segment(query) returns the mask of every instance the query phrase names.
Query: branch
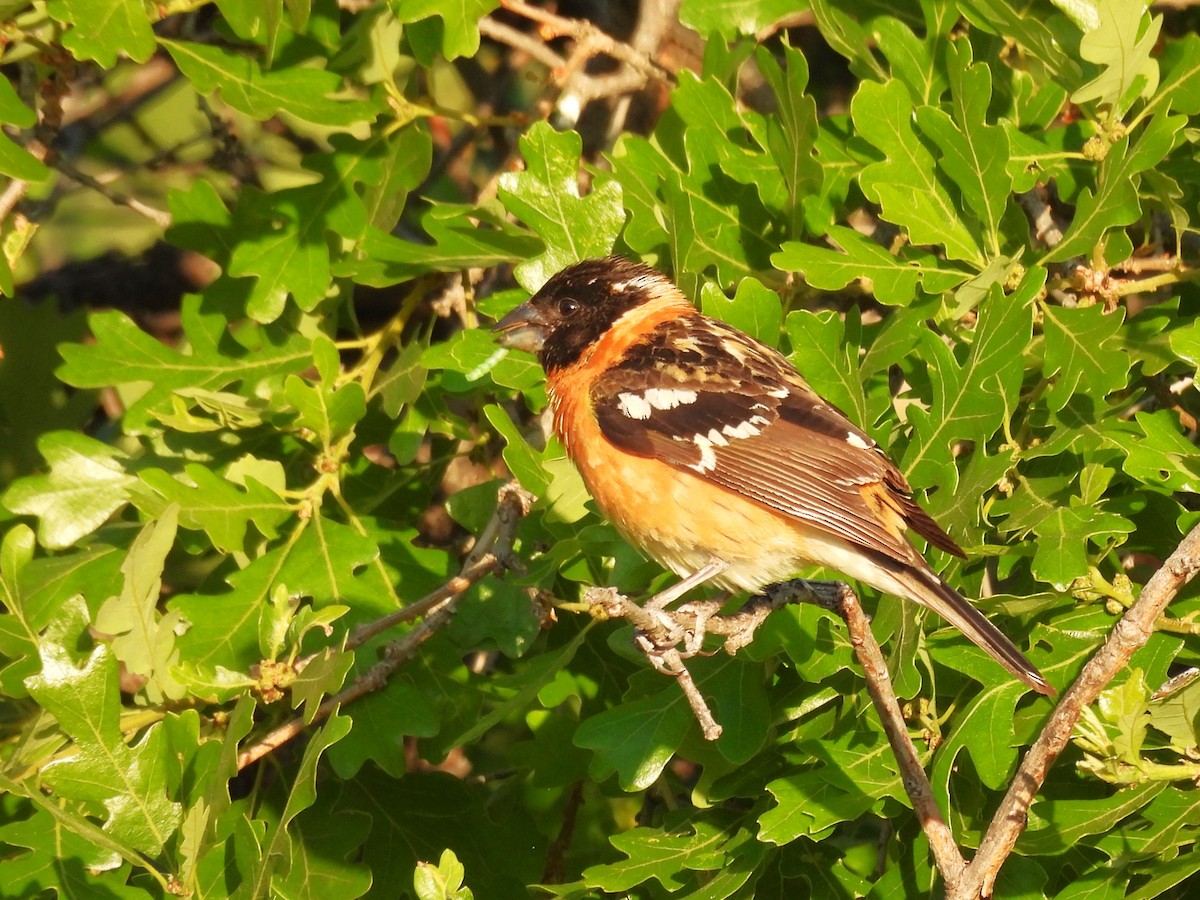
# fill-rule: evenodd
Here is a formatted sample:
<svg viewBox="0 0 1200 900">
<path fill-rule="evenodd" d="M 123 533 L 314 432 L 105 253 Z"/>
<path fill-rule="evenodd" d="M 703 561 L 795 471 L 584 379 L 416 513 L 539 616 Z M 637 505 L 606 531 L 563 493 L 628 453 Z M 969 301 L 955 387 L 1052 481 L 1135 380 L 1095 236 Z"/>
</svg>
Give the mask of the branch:
<svg viewBox="0 0 1200 900">
<path fill-rule="evenodd" d="M 384 687 L 397 669 L 413 657 L 422 643 L 450 622 L 467 588 L 489 574 L 498 574 L 513 566 L 512 550 L 518 524 L 532 504 L 532 497 L 513 481 L 500 488 L 497 508 L 457 575 L 426 597 L 389 615 L 354 629 L 346 645 L 348 649 L 354 649 L 389 628 L 424 614 L 424 619 L 401 639 L 386 645 L 382 659 L 348 687 L 323 701 L 309 720 L 298 716 L 270 732 L 238 755 L 239 771 L 277 749 L 313 724 L 324 720 L 341 707 Z M 296 665 L 300 670 L 312 657 Z"/>
<path fill-rule="evenodd" d="M 956 886 L 948 885 L 947 900 L 972 900 L 991 896 L 1000 867 L 1011 852 L 1026 824 L 1029 807 L 1058 756 L 1068 743 L 1084 707 L 1088 706 L 1154 632 L 1155 623 L 1177 593 L 1200 569 L 1200 525 L 1187 535 L 1174 552 L 1144 586 L 1137 601 L 1114 627 L 1105 644 L 1085 666 L 1076 681 L 1065 694 L 1039 737 L 1024 758 L 974 857 Z"/>
</svg>

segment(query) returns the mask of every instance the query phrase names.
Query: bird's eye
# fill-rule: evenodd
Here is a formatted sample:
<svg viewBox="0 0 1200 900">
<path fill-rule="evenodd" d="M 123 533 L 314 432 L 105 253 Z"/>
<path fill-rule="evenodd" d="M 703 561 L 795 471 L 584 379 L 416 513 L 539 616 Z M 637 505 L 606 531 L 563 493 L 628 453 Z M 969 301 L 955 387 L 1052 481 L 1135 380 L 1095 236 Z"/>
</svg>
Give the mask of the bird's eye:
<svg viewBox="0 0 1200 900">
<path fill-rule="evenodd" d="M 580 302 L 572 298 L 564 298 L 558 301 L 558 312 L 563 316 L 569 316 L 577 312 L 581 307 Z"/>
</svg>

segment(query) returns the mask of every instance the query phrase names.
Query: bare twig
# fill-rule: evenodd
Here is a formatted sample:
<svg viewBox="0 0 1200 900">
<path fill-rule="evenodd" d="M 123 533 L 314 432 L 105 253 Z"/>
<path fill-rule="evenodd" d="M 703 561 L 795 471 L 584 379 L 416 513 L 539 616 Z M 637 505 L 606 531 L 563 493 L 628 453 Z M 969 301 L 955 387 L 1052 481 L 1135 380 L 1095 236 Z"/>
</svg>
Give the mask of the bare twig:
<svg viewBox="0 0 1200 900">
<path fill-rule="evenodd" d="M 500 489 L 497 509 L 458 574 L 435 592 L 395 613 L 355 629 L 346 646 L 357 647 L 388 628 L 424 613 L 426 617 L 401 639 L 388 645 L 382 659 L 351 685 L 322 702 L 311 718 L 297 717 L 278 727 L 238 754 L 239 771 L 262 758 L 298 735 L 311 725 L 327 718 L 337 709 L 385 686 L 393 673 L 414 655 L 421 644 L 450 621 L 467 588 L 487 575 L 504 571 L 512 565 L 511 553 L 518 523 L 529 510 L 532 497 L 512 481 Z"/>
<path fill-rule="evenodd" d="M 1068 743 L 1084 707 L 1088 706 L 1153 633 L 1155 623 L 1173 597 L 1200 569 L 1200 525 L 1187 535 L 1174 552 L 1144 586 L 1137 601 L 1124 615 L 1110 634 L 1105 644 L 1085 666 L 1077 680 L 1065 694 L 1040 735 L 1024 758 L 974 857 L 953 890 L 947 889 L 947 900 L 973 900 L 991 896 L 999 870 L 1025 827 L 1029 808 L 1055 760 Z"/>
</svg>

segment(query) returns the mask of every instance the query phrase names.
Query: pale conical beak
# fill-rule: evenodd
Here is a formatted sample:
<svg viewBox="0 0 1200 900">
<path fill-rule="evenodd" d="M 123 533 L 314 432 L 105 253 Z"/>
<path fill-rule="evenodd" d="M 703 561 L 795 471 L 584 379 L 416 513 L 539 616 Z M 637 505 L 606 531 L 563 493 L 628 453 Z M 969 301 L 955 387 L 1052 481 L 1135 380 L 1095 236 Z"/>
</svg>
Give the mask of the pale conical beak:
<svg viewBox="0 0 1200 900">
<path fill-rule="evenodd" d="M 549 325 L 537 310 L 529 304 L 525 303 L 515 308 L 495 325 L 492 330 L 497 336 L 497 340 L 503 347 L 523 350 L 537 354 L 543 347 Z"/>
</svg>

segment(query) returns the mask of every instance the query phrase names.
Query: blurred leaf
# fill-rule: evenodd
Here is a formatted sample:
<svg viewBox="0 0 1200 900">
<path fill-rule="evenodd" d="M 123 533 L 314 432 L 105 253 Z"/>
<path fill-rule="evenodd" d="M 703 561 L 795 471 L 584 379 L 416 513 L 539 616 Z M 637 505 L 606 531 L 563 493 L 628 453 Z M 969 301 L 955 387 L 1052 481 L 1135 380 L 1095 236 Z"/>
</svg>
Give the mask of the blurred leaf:
<svg viewBox="0 0 1200 900">
<path fill-rule="evenodd" d="M 336 128 L 347 128 L 357 123 L 373 121 L 378 113 L 373 103 L 350 99 L 335 99 L 330 96 L 341 88 L 341 79 L 332 72 L 303 67 L 290 67 L 274 71 L 265 71 L 252 59 L 215 46 L 160 38 L 159 43 L 169 52 L 184 75 L 190 79 L 200 93 L 208 95 L 219 89 L 225 103 L 254 119 L 267 120 L 282 111 L 306 121 Z"/>
<path fill-rule="evenodd" d="M 724 0 L 718 3 L 707 0 L 683 0 L 680 6 L 679 15 L 681 22 L 705 37 L 715 33 L 728 40 L 744 35 L 755 35 L 802 9 L 805 4 L 798 4 L 792 0 Z"/>
<path fill-rule="evenodd" d="M 156 50 L 155 36 L 143 3 L 138 0 L 50 0 L 46 10 L 52 18 L 69 27 L 62 38 L 63 46 L 72 51 L 76 58 L 94 60 L 103 67 L 110 68 L 115 65 L 118 55 L 126 55 L 136 62 L 145 63 Z"/>
<path fill-rule="evenodd" d="M 438 0 L 389 0 L 389 6 L 401 22 L 409 23 L 436 16 L 442 19 L 442 53 L 449 61 L 461 56 L 473 56 L 479 48 L 480 40 L 477 22 L 499 5 L 499 0 L 456 0 L 452 4 Z"/>
</svg>

